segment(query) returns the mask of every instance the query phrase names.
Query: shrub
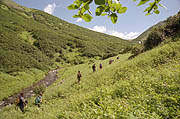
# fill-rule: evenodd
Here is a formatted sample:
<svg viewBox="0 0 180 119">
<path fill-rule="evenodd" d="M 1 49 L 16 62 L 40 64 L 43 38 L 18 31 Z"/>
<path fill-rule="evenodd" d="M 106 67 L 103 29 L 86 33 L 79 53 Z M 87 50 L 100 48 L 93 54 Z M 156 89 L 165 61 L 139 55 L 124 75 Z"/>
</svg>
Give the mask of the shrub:
<svg viewBox="0 0 180 119">
<path fill-rule="evenodd" d="M 149 34 L 148 38 L 147 39 L 144 44 L 144 46 L 145 50 L 149 50 L 157 46 L 163 41 L 164 37 L 163 31 L 159 30 L 155 29 L 157 30 L 155 30 Z"/>
<path fill-rule="evenodd" d="M 172 17 L 169 17 L 167 20 L 167 24 L 164 30 L 166 36 L 173 36 L 177 34 L 179 31 L 180 33 L 180 11 L 178 14 Z"/>
</svg>

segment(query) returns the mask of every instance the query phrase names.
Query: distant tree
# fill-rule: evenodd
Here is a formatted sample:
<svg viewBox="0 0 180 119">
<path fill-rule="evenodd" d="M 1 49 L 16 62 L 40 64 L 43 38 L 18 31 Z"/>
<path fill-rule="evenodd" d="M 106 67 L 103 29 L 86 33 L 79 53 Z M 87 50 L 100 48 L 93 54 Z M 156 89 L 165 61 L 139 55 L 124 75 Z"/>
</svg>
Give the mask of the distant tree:
<svg viewBox="0 0 180 119">
<path fill-rule="evenodd" d="M 92 16 L 92 12 L 90 10 L 90 4 L 95 4 L 97 6 L 95 11 L 95 15 L 98 16 L 106 16 L 106 15 L 111 19 L 112 23 L 116 23 L 118 19 L 118 15 L 116 14 L 122 14 L 126 12 L 127 11 L 127 7 L 123 7 L 120 1 L 121 0 L 74 0 L 74 3 L 68 6 L 68 9 L 71 10 L 78 10 L 78 13 L 73 16 L 75 18 L 81 18 L 87 22 L 90 22 L 93 17 Z M 159 5 L 160 6 L 165 8 L 166 7 L 161 4 L 160 3 L 161 0 L 131 0 L 135 2 L 138 1 L 139 1 L 138 5 L 136 6 L 140 6 L 148 3 L 149 1 L 149 6 L 143 11 L 146 12 L 146 15 L 149 15 L 153 13 L 158 14 L 161 12 L 158 9 Z"/>
</svg>

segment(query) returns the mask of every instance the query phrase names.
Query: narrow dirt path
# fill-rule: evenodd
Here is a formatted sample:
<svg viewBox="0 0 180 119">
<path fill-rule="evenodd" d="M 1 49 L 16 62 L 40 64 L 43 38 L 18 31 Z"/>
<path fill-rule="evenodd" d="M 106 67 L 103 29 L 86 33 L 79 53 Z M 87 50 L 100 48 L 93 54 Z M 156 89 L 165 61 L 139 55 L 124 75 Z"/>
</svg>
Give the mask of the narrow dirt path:
<svg viewBox="0 0 180 119">
<path fill-rule="evenodd" d="M 35 87 L 43 85 L 47 87 L 51 85 L 56 79 L 57 81 L 57 73 L 58 69 L 50 71 L 49 71 L 47 75 L 44 79 L 41 80 L 36 83 L 33 84 L 33 85 L 26 88 L 21 91 L 21 92 L 14 94 L 13 95 L 8 97 L 8 99 L 1 101 L 0 102 L 0 112 L 2 108 L 8 106 L 12 105 L 17 97 L 18 97 L 20 93 L 24 93 L 24 97 L 27 98 L 28 98 L 35 95 L 34 92 Z"/>
</svg>

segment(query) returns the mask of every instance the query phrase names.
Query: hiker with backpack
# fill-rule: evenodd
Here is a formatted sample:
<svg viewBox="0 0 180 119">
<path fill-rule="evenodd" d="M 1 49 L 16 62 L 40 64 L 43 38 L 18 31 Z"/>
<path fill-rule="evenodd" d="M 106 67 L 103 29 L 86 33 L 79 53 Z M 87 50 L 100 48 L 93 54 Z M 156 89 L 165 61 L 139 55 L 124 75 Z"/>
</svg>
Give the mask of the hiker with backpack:
<svg viewBox="0 0 180 119">
<path fill-rule="evenodd" d="M 22 112 L 24 112 L 24 107 L 26 106 L 27 102 L 24 98 L 24 94 L 22 92 L 19 97 L 16 99 L 16 104 L 17 102 L 16 106 L 20 106 L 19 107 Z"/>
<path fill-rule="evenodd" d="M 42 103 L 42 93 L 41 93 L 36 97 L 35 102 L 35 106 L 36 104 L 39 108 Z"/>
<path fill-rule="evenodd" d="M 94 63 L 92 67 L 93 71 L 94 73 L 96 70 L 96 65 Z"/>
<path fill-rule="evenodd" d="M 78 82 L 79 84 L 82 76 L 82 75 L 80 71 L 78 71 L 77 76 Z"/>
</svg>

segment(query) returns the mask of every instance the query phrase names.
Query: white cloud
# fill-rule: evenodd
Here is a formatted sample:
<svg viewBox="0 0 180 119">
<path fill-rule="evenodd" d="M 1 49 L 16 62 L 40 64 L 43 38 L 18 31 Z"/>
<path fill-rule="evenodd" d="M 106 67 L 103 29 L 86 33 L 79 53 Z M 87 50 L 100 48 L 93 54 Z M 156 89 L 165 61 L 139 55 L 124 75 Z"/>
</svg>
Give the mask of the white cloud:
<svg viewBox="0 0 180 119">
<path fill-rule="evenodd" d="M 118 37 L 122 38 L 123 39 L 130 40 L 128 39 L 133 39 L 137 38 L 140 34 L 139 32 L 131 32 L 127 33 L 127 32 L 124 33 L 116 31 L 112 30 L 114 31 L 110 30 L 109 30 L 105 27 L 107 26 L 96 26 L 98 25 L 94 26 L 93 28 L 89 28 L 90 30 L 94 30 L 95 31 L 104 33 Z"/>
<path fill-rule="evenodd" d="M 128 32 L 122 33 L 117 31 L 113 31 L 109 34 L 111 35 L 122 38 L 123 39 L 129 39 L 127 40 L 132 39 L 138 38 L 137 37 L 141 34 L 138 32 L 134 32 L 126 33 Z"/>
<path fill-rule="evenodd" d="M 50 4 L 49 4 L 44 8 L 44 12 L 46 12 L 50 14 L 54 14 L 53 13 L 56 7 L 56 4 L 54 3 Z"/>
<path fill-rule="evenodd" d="M 78 22 L 82 22 L 82 18 L 79 18 L 75 21 Z"/>
<path fill-rule="evenodd" d="M 106 33 L 107 30 L 105 26 L 96 26 L 98 25 L 95 26 L 92 28 L 89 29 L 92 30 L 99 32 Z"/>
</svg>

